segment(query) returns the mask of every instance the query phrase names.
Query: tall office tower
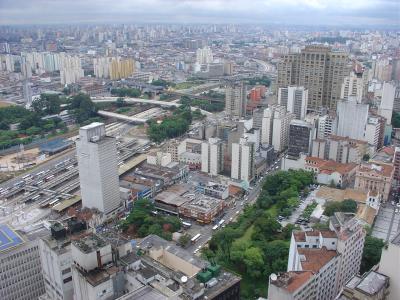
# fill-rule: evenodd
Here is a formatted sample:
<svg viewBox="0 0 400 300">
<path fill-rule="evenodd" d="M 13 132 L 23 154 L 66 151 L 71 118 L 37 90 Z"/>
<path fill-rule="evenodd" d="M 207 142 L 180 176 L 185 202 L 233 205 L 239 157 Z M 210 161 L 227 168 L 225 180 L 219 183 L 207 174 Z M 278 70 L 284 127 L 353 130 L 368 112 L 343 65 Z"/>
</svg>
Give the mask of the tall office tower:
<svg viewBox="0 0 400 300">
<path fill-rule="evenodd" d="M 397 113 L 400 113 L 400 85 L 397 85 L 396 87 L 394 100 L 393 107 L 393 111 Z"/>
<path fill-rule="evenodd" d="M 349 74 L 349 68 L 347 64 L 348 54 L 341 52 L 332 52 L 330 47 L 318 46 L 308 46 L 300 52 L 302 53 L 291 54 L 283 56 L 278 65 L 278 69 L 277 88 L 284 88 L 292 85 L 305 87 L 308 91 L 308 108 L 314 110 L 319 111 L 324 107 L 332 109 L 336 109 L 336 102 L 340 99 L 341 85 L 345 76 Z"/>
<path fill-rule="evenodd" d="M 341 93 L 340 98 L 344 100 L 348 100 L 349 97 L 355 97 L 357 103 L 361 103 L 364 95 L 364 80 L 362 76 L 362 74 L 357 74 L 353 71 L 350 75 L 345 77 L 342 84 L 341 89 Z"/>
<path fill-rule="evenodd" d="M 337 126 L 337 120 L 335 115 L 331 115 L 327 114 L 322 116 L 318 118 L 318 127 L 317 138 L 322 139 L 323 139 L 332 134 L 336 134 Z"/>
<path fill-rule="evenodd" d="M 232 146 L 231 176 L 234 179 L 240 180 L 245 182 L 248 184 L 252 181 L 255 175 L 255 146 L 253 142 L 249 142 L 246 138 L 241 138 L 239 143 L 233 143 Z"/>
<path fill-rule="evenodd" d="M 289 133 L 288 151 L 287 153 L 290 157 L 299 158 L 301 153 L 308 155 L 311 153 L 311 143 L 315 136 L 315 129 L 313 125 L 307 122 L 299 120 L 293 120 L 290 122 Z"/>
<path fill-rule="evenodd" d="M 354 98 L 351 98 L 347 101 L 339 101 L 337 105 L 337 135 L 352 138 L 352 139 L 365 140 L 365 128 L 367 123 L 368 117 L 368 105 L 364 104 L 358 104 Z"/>
<path fill-rule="evenodd" d="M 115 214 L 120 206 L 119 186 L 119 182 L 117 164 L 117 151 L 115 138 L 106 136 L 104 124 L 96 122 L 80 128 L 79 133 L 79 138 L 76 142 L 80 183 L 82 199 L 82 207 L 96 208 L 108 217 L 112 214 Z"/>
<path fill-rule="evenodd" d="M 277 106 L 274 112 L 273 120 L 272 137 L 272 145 L 275 151 L 279 152 L 284 150 L 288 146 L 289 130 L 289 126 L 291 121 L 295 118 L 294 114 L 286 112 L 286 108 L 282 106 Z"/>
<path fill-rule="evenodd" d="M 84 77 L 84 72 L 81 65 L 81 61 L 79 57 L 75 56 L 65 55 L 63 52 L 60 58 L 60 73 L 61 83 L 64 84 L 69 84 L 77 82 L 80 78 Z"/>
<path fill-rule="evenodd" d="M 209 64 L 213 62 L 213 56 L 212 51 L 209 46 L 205 46 L 205 47 L 197 49 L 196 54 L 196 62 L 200 64 Z"/>
<path fill-rule="evenodd" d="M 35 237 L 31 238 L 16 232 L 13 228 L 5 224 L 0 224 L 0 279 L 0 299 L 11 300 L 27 300 L 36 299 L 45 292 L 43 278 L 41 270 L 38 241 Z"/>
<path fill-rule="evenodd" d="M 231 85 L 226 88 L 225 97 L 225 110 L 228 116 L 232 117 L 236 117 L 239 118 L 244 116 L 246 111 L 247 98 L 246 91 L 246 87 L 242 83 L 240 84 L 235 84 Z"/>
<path fill-rule="evenodd" d="M 224 167 L 224 144 L 222 140 L 218 138 L 209 138 L 208 142 L 203 142 L 201 146 L 201 156 L 202 160 L 201 165 L 201 171 L 209 174 L 215 176 L 219 174 L 223 171 Z"/>
<path fill-rule="evenodd" d="M 378 114 L 386 118 L 386 124 L 390 126 L 392 117 L 394 103 L 396 90 L 396 86 L 390 83 L 386 82 L 383 84 L 381 102 L 379 107 Z"/>
<path fill-rule="evenodd" d="M 290 86 L 286 88 L 279 88 L 278 93 L 278 104 L 286 107 L 288 112 L 295 114 L 296 118 L 300 120 L 304 119 L 307 113 L 308 97 L 308 90 L 303 87 Z"/>
</svg>

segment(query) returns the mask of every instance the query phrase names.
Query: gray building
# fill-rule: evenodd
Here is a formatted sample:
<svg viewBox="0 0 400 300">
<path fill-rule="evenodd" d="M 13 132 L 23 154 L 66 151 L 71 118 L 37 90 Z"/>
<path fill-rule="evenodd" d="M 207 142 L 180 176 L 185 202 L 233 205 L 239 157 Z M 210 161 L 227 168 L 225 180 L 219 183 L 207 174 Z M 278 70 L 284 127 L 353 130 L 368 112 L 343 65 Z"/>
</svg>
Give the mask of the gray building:
<svg viewBox="0 0 400 300">
<path fill-rule="evenodd" d="M 246 112 L 247 97 L 246 92 L 246 87 L 242 84 L 234 84 L 232 85 L 231 85 L 226 88 L 225 101 L 225 108 L 227 115 L 231 117 L 235 117 L 239 118 L 244 116 Z"/>
<path fill-rule="evenodd" d="M 121 203 L 119 193 L 119 187 L 117 163 L 117 151 L 115 138 L 106 136 L 104 123 L 93 123 L 80 128 L 79 133 L 79 139 L 76 141 L 80 183 L 83 207 L 96 208 L 108 216 L 116 213 Z"/>
<path fill-rule="evenodd" d="M 16 231 L 7 224 L 0 224 L 0 299 L 5 300 L 27 300 L 38 299 L 45 291 L 44 282 L 41 270 L 41 266 L 38 241 L 35 236 L 25 235 Z"/>
<path fill-rule="evenodd" d="M 299 120 L 292 120 L 289 127 L 289 132 L 288 155 L 291 157 L 300 157 L 300 153 L 303 153 L 309 155 L 311 151 L 312 139 L 314 138 L 315 132 L 313 125 L 307 122 Z"/>
</svg>

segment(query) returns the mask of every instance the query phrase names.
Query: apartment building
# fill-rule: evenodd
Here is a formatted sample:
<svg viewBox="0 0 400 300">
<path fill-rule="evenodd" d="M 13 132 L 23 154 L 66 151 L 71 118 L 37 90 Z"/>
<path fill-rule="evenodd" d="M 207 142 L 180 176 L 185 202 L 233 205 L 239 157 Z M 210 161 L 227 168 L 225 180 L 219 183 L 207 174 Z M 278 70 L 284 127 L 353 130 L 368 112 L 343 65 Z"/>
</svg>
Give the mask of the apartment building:
<svg viewBox="0 0 400 300">
<path fill-rule="evenodd" d="M 201 171 L 209 174 L 215 176 L 222 172 L 224 168 L 224 144 L 222 140 L 218 138 L 209 138 L 208 142 L 203 142 L 201 145 Z"/>
<path fill-rule="evenodd" d="M 288 150 L 287 154 L 291 157 L 300 157 L 300 153 L 303 153 L 307 155 L 311 154 L 312 140 L 315 134 L 315 129 L 313 125 L 307 122 L 299 120 L 291 120 L 289 128 L 289 135 Z"/>
<path fill-rule="evenodd" d="M 278 93 L 278 104 L 282 106 L 286 107 L 287 111 L 295 115 L 296 119 L 300 120 L 304 120 L 307 113 L 308 97 L 308 90 L 303 87 L 294 86 L 290 86 L 285 88 L 279 88 Z"/>
<path fill-rule="evenodd" d="M 334 299 L 343 286 L 350 278 L 358 273 L 360 267 L 365 235 L 364 229 L 357 221 L 353 214 L 334 213 L 336 214 L 330 218 L 329 226 L 329 230 L 317 231 L 316 230 L 303 232 L 295 231 L 292 234 L 289 252 L 287 272 L 271 275 L 269 280 L 268 299 L 271 300 L 303 300 L 303 299 L 328 300 Z"/>
<path fill-rule="evenodd" d="M 253 142 L 249 142 L 247 138 L 241 138 L 239 143 L 233 143 L 232 146 L 231 176 L 232 178 L 250 183 L 253 179 L 255 175 L 255 145 Z"/>
<path fill-rule="evenodd" d="M 341 96 L 340 98 L 344 100 L 348 100 L 350 96 L 351 97 L 355 97 L 357 103 L 361 103 L 364 95 L 364 81 L 362 77 L 362 74 L 357 74 L 353 71 L 352 71 L 349 76 L 344 77 L 343 82 L 341 88 Z"/>
<path fill-rule="evenodd" d="M 335 135 L 330 135 L 324 139 L 316 139 L 312 141 L 312 156 L 327 160 L 333 160 L 339 163 L 360 163 L 362 160 L 364 155 L 368 153 L 368 143 L 364 141 L 349 138 Z"/>
<path fill-rule="evenodd" d="M 227 115 L 233 118 L 240 118 L 245 116 L 246 112 L 247 98 L 245 85 L 241 84 L 232 84 L 227 87 L 225 93 L 225 110 Z"/>
</svg>

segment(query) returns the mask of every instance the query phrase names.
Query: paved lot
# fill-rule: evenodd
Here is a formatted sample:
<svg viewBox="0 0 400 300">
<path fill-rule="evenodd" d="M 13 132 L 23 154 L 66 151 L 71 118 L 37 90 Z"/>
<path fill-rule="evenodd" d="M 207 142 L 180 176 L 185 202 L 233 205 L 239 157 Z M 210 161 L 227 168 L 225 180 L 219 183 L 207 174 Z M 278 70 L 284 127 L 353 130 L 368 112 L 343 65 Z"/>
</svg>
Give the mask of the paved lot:
<svg viewBox="0 0 400 300">
<path fill-rule="evenodd" d="M 395 213 L 394 208 L 391 204 L 387 204 L 381 207 L 377 216 L 373 227 L 372 236 L 382 239 L 385 241 L 389 241 L 393 238 L 396 233 L 400 231 L 400 213 Z"/>
</svg>

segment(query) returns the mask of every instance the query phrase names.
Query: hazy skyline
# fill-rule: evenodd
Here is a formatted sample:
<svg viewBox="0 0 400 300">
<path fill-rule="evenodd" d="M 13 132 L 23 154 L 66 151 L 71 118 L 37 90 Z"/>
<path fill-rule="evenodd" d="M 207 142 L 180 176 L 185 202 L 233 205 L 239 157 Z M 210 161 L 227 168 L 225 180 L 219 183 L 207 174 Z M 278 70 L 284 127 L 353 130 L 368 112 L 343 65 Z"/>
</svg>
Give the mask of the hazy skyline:
<svg viewBox="0 0 400 300">
<path fill-rule="evenodd" d="M 394 0 L 257 0 L 120 0 L 116 1 L 100 0 L 0 0 L 0 24 L 41 24 L 64 23 L 136 23 L 152 23 L 156 22 L 165 23 L 271 23 L 313 25 L 377 25 L 400 26 L 400 0 Z"/>
</svg>

